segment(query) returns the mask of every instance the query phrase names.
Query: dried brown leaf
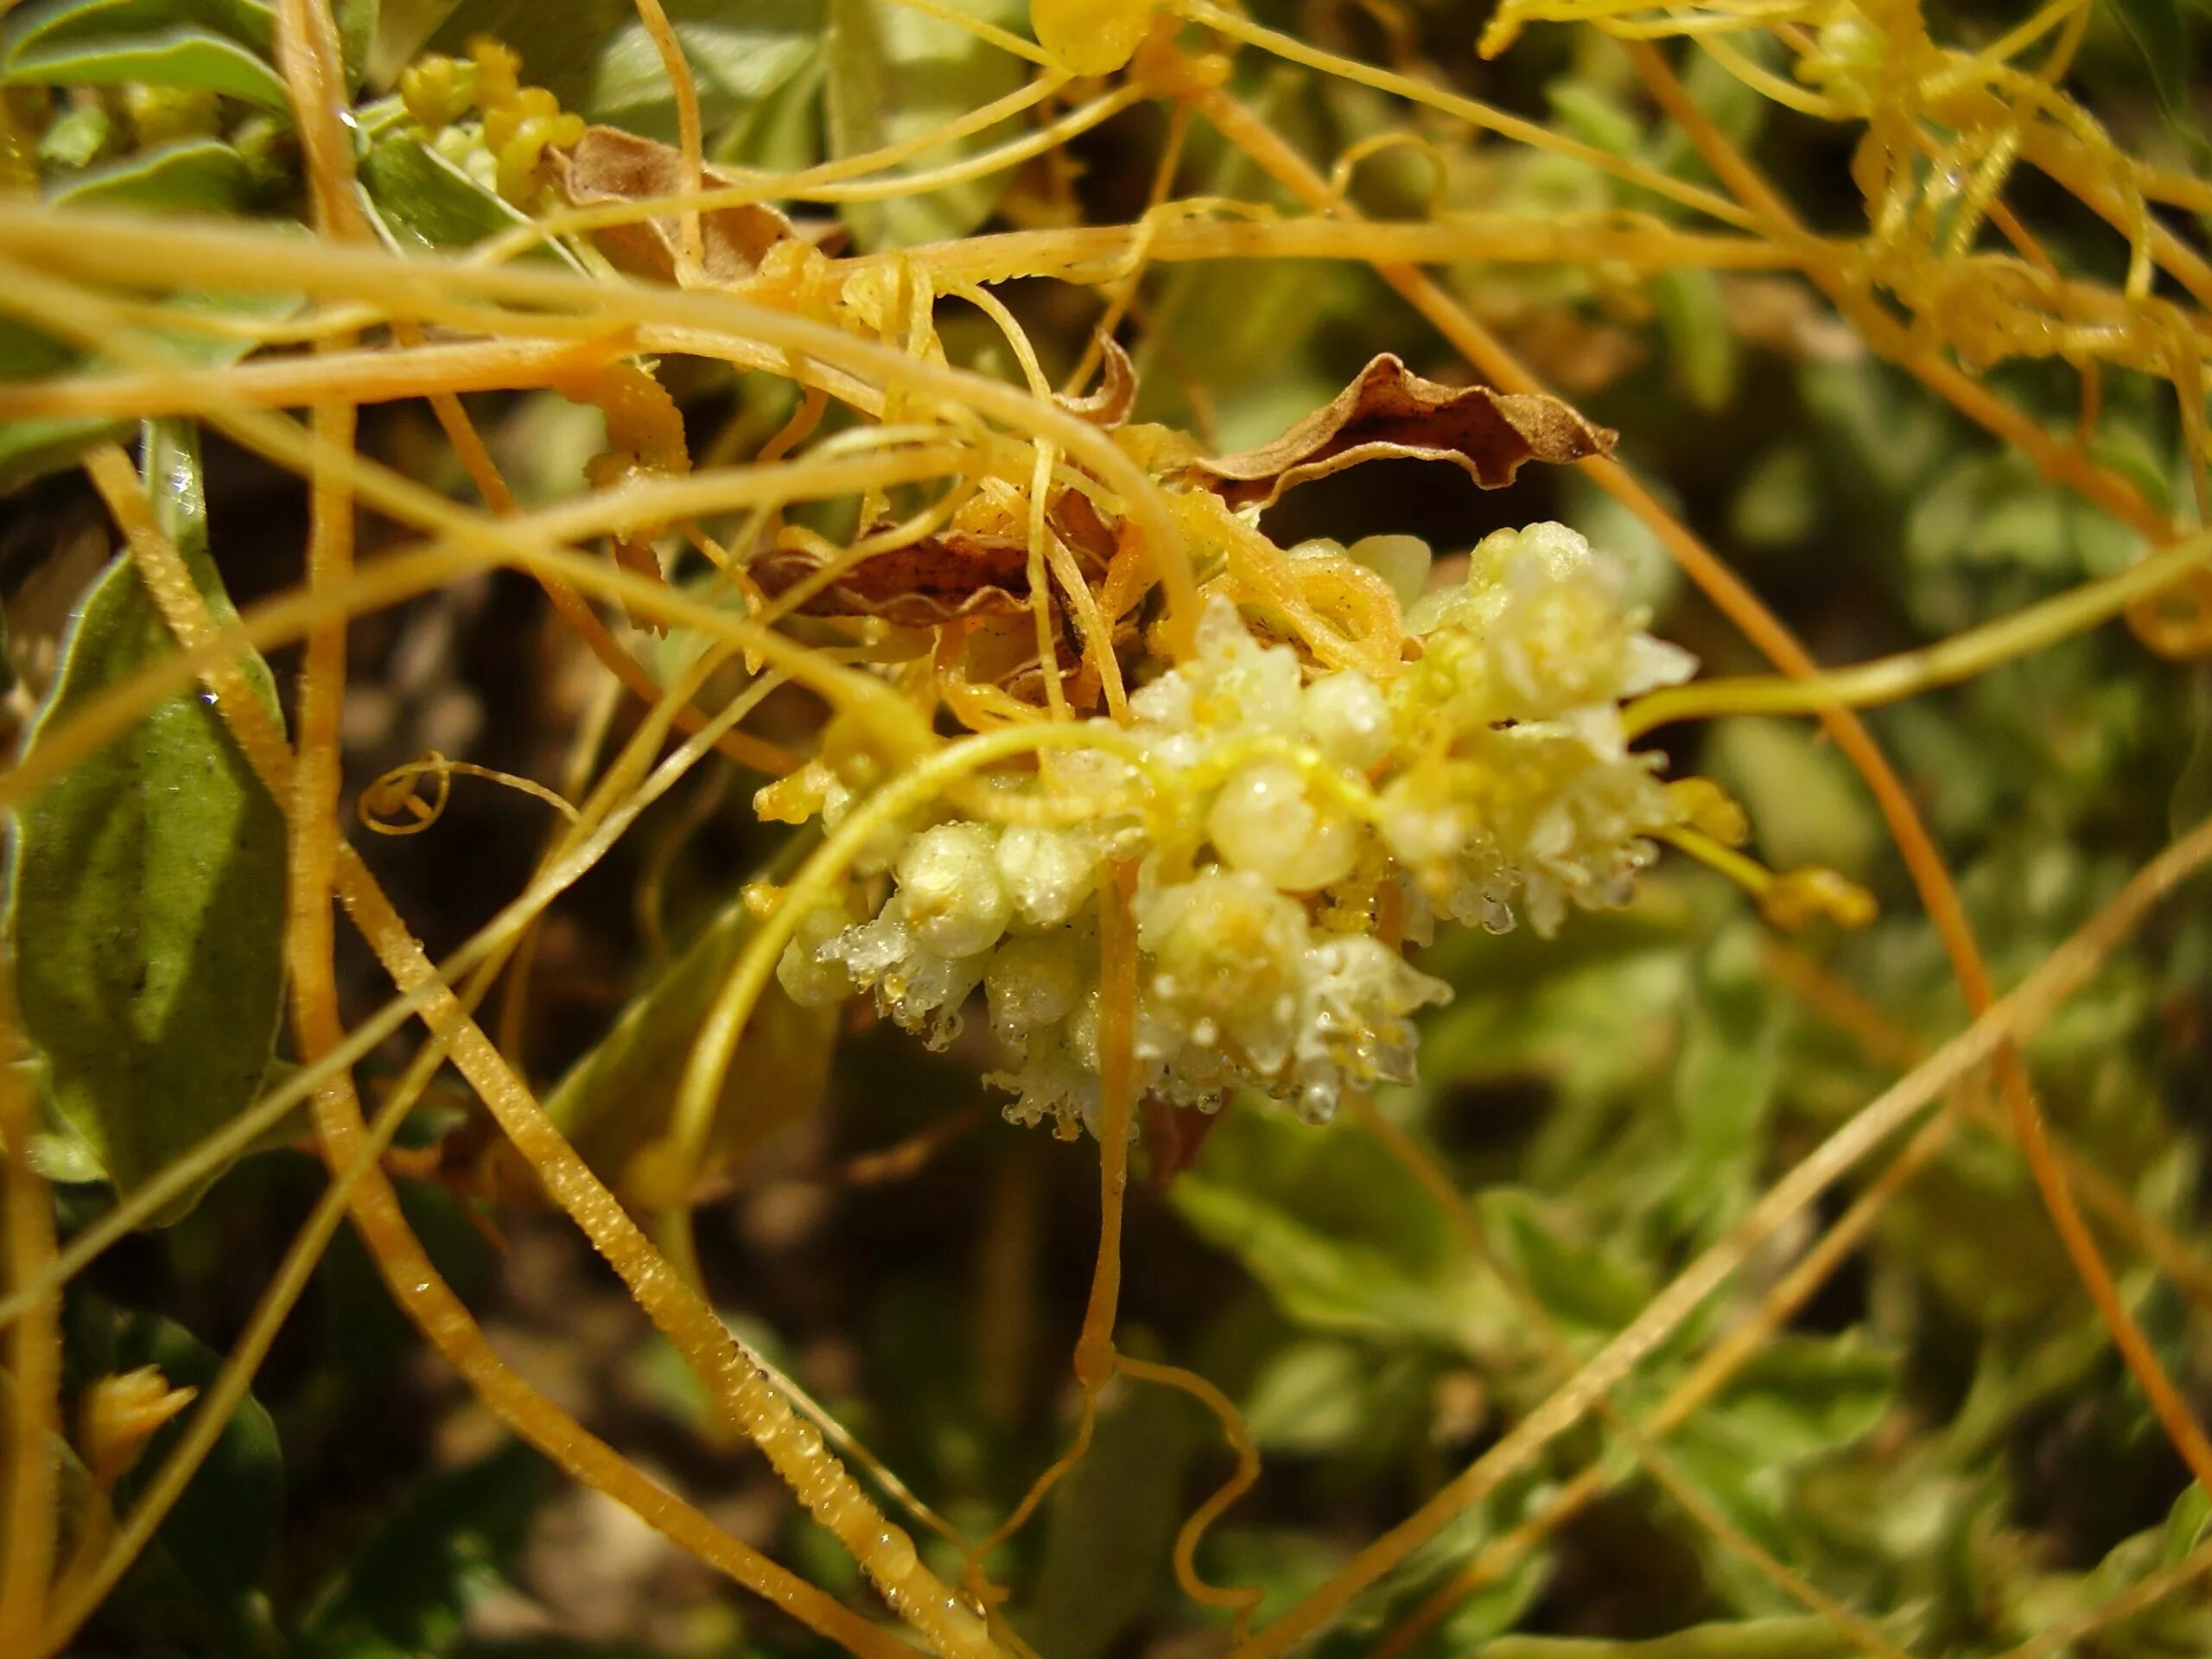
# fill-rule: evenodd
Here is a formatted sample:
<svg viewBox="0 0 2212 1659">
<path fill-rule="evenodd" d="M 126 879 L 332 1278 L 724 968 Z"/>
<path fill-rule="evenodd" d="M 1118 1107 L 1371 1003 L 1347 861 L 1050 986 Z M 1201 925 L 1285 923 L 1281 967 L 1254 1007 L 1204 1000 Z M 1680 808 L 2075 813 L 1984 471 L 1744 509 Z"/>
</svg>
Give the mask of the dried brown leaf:
<svg viewBox="0 0 2212 1659">
<path fill-rule="evenodd" d="M 1218 493 L 1233 506 L 1268 505 L 1294 485 L 1378 458 L 1442 460 L 1458 465 L 1484 488 L 1503 487 L 1528 460 L 1560 463 L 1611 453 L 1618 435 L 1588 422 L 1566 404 L 1546 395 L 1502 393 L 1487 387 L 1451 388 L 1414 374 L 1395 355 L 1379 355 L 1332 402 L 1261 448 L 1191 463 L 1186 477 Z"/>
<path fill-rule="evenodd" d="M 877 616 L 902 627 L 937 626 L 957 619 L 1026 613 L 1030 607 L 1027 537 L 955 528 L 869 556 L 799 604 L 801 614 Z M 1079 490 L 1063 491 L 1047 517 L 1054 532 L 1074 553 L 1078 567 L 1095 581 L 1115 549 L 1113 534 Z M 823 568 L 823 560 L 804 549 L 782 547 L 755 558 L 748 569 L 770 597 L 782 595 Z M 877 534 L 891 526 L 879 524 L 868 533 Z"/>
<path fill-rule="evenodd" d="M 553 153 L 556 178 L 569 202 L 579 207 L 678 195 L 689 188 L 681 150 L 610 127 L 595 125 L 570 149 Z M 842 240 L 842 229 L 832 220 L 801 226 L 766 203 L 712 209 L 701 214 L 703 276 L 716 286 L 739 283 L 753 276 L 770 247 L 797 236 L 825 246 Z M 594 242 L 617 268 L 637 276 L 673 282 L 682 238 L 681 216 L 671 213 L 639 222 L 601 227 L 591 232 Z M 709 168 L 702 174 L 702 188 L 712 189 L 736 182 Z"/>
<path fill-rule="evenodd" d="M 962 617 L 1016 614 L 1029 606 L 1028 553 L 1026 539 L 952 530 L 867 557 L 801 604 L 798 611 L 810 615 L 876 616 L 899 626 L 935 626 Z M 804 550 L 778 549 L 756 558 L 748 568 L 764 592 L 775 598 L 822 569 L 822 559 Z"/>
<path fill-rule="evenodd" d="M 1098 335 L 1101 354 L 1099 386 L 1095 391 L 1083 397 L 1057 396 L 1055 401 L 1067 411 L 1103 428 L 1115 428 L 1125 423 L 1135 404 L 1139 385 L 1135 367 L 1128 353 L 1108 334 Z"/>
</svg>

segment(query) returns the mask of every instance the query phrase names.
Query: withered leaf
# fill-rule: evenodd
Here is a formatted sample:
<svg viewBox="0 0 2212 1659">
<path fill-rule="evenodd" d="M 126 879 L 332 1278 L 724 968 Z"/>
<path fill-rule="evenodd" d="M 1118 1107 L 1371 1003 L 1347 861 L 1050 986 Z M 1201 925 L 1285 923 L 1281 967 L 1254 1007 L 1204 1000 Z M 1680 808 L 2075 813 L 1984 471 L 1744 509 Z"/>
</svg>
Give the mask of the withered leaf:
<svg viewBox="0 0 2212 1659">
<path fill-rule="evenodd" d="M 1056 396 L 1055 401 L 1067 411 L 1103 428 L 1111 429 L 1125 423 L 1133 408 L 1139 385 L 1133 361 L 1112 337 L 1102 333 L 1096 337 L 1101 352 L 1100 379 L 1097 390 L 1084 397 Z"/>
<path fill-rule="evenodd" d="M 963 617 L 1015 614 L 1029 608 L 1027 539 L 950 530 L 899 548 L 869 556 L 798 607 L 806 614 L 878 617 L 900 626 L 935 626 Z M 822 561 L 810 551 L 779 548 L 754 559 L 748 569 L 765 593 L 778 597 L 822 569 Z"/>
<path fill-rule="evenodd" d="M 1379 355 L 1331 403 L 1260 448 L 1191 462 L 1185 476 L 1220 493 L 1232 506 L 1269 505 L 1294 485 L 1382 457 L 1441 460 L 1458 465 L 1484 488 L 1503 487 L 1530 460 L 1561 464 L 1611 452 L 1618 434 L 1589 423 L 1566 404 L 1546 395 L 1502 393 L 1487 387 L 1451 388 L 1414 374 L 1395 354 Z"/>
<path fill-rule="evenodd" d="M 552 155 L 556 180 L 569 203 L 579 207 L 677 195 L 688 188 L 681 150 L 611 127 L 588 127 L 576 146 Z M 798 236 L 830 249 L 842 242 L 843 229 L 833 219 L 798 226 L 778 209 L 764 203 L 714 209 L 701 214 L 703 275 L 709 283 L 726 286 L 753 276 L 769 247 Z M 668 214 L 634 223 L 601 227 L 591 233 L 596 245 L 615 266 L 629 274 L 672 282 L 683 237 L 680 215 Z M 708 168 L 702 171 L 702 188 L 712 189 L 736 181 Z"/>
<path fill-rule="evenodd" d="M 869 556 L 802 602 L 798 610 L 807 615 L 876 616 L 899 626 L 934 626 L 963 618 L 1020 614 L 1029 610 L 1028 543 L 1026 537 L 950 529 Z M 1113 550 L 1113 535 L 1080 491 L 1063 491 L 1047 516 L 1054 532 L 1074 552 L 1078 567 L 1095 580 Z M 764 593 L 779 597 L 823 568 L 822 558 L 803 549 L 777 549 L 756 557 L 747 568 Z M 873 535 L 892 527 L 878 524 L 867 533 Z"/>
</svg>

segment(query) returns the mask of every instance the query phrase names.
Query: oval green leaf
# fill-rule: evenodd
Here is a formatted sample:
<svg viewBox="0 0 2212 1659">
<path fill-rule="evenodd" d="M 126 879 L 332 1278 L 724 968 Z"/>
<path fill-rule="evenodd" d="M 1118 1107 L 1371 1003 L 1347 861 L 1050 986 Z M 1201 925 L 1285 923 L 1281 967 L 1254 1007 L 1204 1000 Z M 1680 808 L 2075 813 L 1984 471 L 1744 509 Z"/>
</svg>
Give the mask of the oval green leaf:
<svg viewBox="0 0 2212 1659">
<path fill-rule="evenodd" d="M 196 25 L 178 25 L 149 33 L 45 38 L 26 42 L 8 52 L 6 78 L 10 82 L 54 85 L 116 85 L 131 81 L 202 88 L 282 112 L 289 109 L 283 82 L 264 58 L 235 40 Z"/>
<path fill-rule="evenodd" d="M 86 172 L 48 193 L 53 203 L 212 214 L 236 212 L 244 207 L 251 194 L 252 178 L 247 162 L 233 148 L 214 138 L 192 138 L 132 156 Z"/>
<path fill-rule="evenodd" d="M 70 770 L 16 815 L 7 927 L 18 965 L 18 994 L 26 1029 L 45 1065 L 54 1106 L 121 1190 L 134 1187 L 234 1115 L 252 1098 L 268 1064 L 281 1010 L 285 847 L 283 814 L 249 768 L 217 709 L 195 689 L 162 702 L 146 719 Z M 79 613 L 55 688 L 31 737 L 31 751 L 88 701 L 176 649 L 126 556 L 100 576 Z M 207 552 L 196 457 L 174 428 L 149 432 L 149 474 L 159 482 L 156 500 L 219 620 L 233 615 Z M 266 668 L 255 664 L 256 692 L 274 706 Z M 189 1209 L 194 1192 L 163 1219 Z"/>
<path fill-rule="evenodd" d="M 406 134 L 394 134 L 375 143 L 359 162 L 359 177 L 377 219 L 397 251 L 412 252 L 468 246 L 530 223 L 526 216 L 430 148 Z M 525 257 L 574 264 L 573 259 L 556 244 L 540 243 Z"/>
<path fill-rule="evenodd" d="M 196 24 L 234 39 L 267 55 L 273 45 L 274 10 L 273 0 L 34 0 L 9 14 L 4 37 L 6 58 L 11 63 L 16 52 L 35 44 L 149 31 L 180 24 Z"/>
</svg>

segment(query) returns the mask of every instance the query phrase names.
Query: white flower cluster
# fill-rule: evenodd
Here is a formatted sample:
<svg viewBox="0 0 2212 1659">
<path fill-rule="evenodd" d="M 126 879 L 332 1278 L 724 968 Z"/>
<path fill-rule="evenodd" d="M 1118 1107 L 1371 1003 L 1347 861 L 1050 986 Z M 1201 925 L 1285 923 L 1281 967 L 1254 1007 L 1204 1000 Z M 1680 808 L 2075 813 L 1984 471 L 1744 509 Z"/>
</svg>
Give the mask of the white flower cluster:
<svg viewBox="0 0 2212 1659">
<path fill-rule="evenodd" d="M 1632 898 L 1634 878 L 1655 856 L 1648 836 L 1681 819 L 1658 777 L 1659 756 L 1628 753 L 1618 709 L 1622 700 L 1688 678 L 1696 666 L 1691 655 L 1642 631 L 1647 619 L 1625 603 L 1626 569 L 1563 524 L 1542 523 L 1491 534 L 1474 549 L 1464 588 L 1424 596 L 1408 618 L 1425 652 L 1392 690 L 1401 769 L 1383 791 L 1382 831 L 1393 851 L 1417 876 L 1419 889 L 1449 918 L 1501 931 L 1510 927 L 1515 899 L 1541 933 L 1555 930 L 1570 906 L 1618 908 Z"/>
<path fill-rule="evenodd" d="M 1647 836 L 1680 819 L 1650 759 L 1628 753 L 1617 713 L 1619 699 L 1688 676 L 1690 658 L 1647 636 L 1623 599 L 1623 572 L 1564 526 L 1541 524 L 1491 536 L 1475 550 L 1465 588 L 1423 599 L 1408 620 L 1421 653 L 1386 685 L 1351 670 L 1308 677 L 1291 647 L 1262 645 L 1232 604 L 1217 600 L 1202 618 L 1196 655 L 1136 692 L 1125 737 L 1145 753 L 1142 766 L 1103 747 L 1039 774 L 1028 787 L 1121 798 L 1147 784 L 1154 809 L 1058 828 L 947 821 L 912 835 L 893 866 L 893 890 L 870 920 L 828 909 L 808 919 L 779 967 L 782 983 L 800 1001 L 821 1003 L 868 988 L 891 1017 L 940 1046 L 958 1033 L 962 1007 L 981 985 L 994 1031 L 1015 1063 L 990 1080 L 1016 1093 L 1010 1116 L 1096 1128 L 1101 1008 L 1097 895 L 1111 862 L 1132 867 L 1138 961 L 1135 1052 L 1138 1090 L 1211 1110 L 1230 1090 L 1255 1087 L 1325 1120 L 1345 1092 L 1412 1078 L 1417 1010 L 1447 998 L 1448 988 L 1404 962 L 1394 936 L 1424 937 L 1434 912 L 1502 930 L 1516 899 L 1545 931 L 1573 905 L 1618 906 L 1653 852 Z"/>
</svg>

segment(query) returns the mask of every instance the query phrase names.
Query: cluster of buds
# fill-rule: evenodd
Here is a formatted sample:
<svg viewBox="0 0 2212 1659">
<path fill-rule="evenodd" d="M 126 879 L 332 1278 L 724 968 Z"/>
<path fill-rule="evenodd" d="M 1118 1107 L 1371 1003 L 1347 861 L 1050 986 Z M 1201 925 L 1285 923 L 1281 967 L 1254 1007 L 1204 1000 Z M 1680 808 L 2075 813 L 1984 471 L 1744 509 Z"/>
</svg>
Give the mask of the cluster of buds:
<svg viewBox="0 0 2212 1659">
<path fill-rule="evenodd" d="M 990 1080 L 1014 1093 L 1011 1117 L 1096 1129 L 1100 1088 L 1100 893 L 1124 871 L 1138 954 L 1134 1054 L 1140 1091 L 1210 1110 L 1237 1089 L 1256 1089 L 1325 1121 L 1346 1093 L 1412 1078 L 1419 1008 L 1446 1000 L 1449 988 L 1405 962 L 1402 944 L 1427 938 L 1439 915 L 1503 931 L 1520 916 L 1549 933 L 1573 907 L 1618 907 L 1685 809 L 1658 776 L 1659 757 L 1629 751 L 1618 713 L 1622 700 L 1689 677 L 1692 658 L 1649 636 L 1625 598 L 1624 569 L 1564 525 L 1544 524 L 1491 535 L 1473 550 L 1465 587 L 1424 596 L 1406 619 L 1415 656 L 1385 683 L 1357 669 L 1314 672 L 1289 645 L 1264 644 L 1234 603 L 1217 597 L 1201 617 L 1195 653 L 1136 691 L 1126 728 L 1101 727 L 1098 746 L 1052 756 L 1034 772 L 995 779 L 1010 795 L 1071 810 L 954 820 L 899 831 L 881 851 L 888 894 L 865 920 L 834 906 L 807 918 L 779 967 L 785 988 L 808 1004 L 871 990 L 887 1015 L 939 1047 L 952 1039 L 978 987 L 1011 1065 Z M 815 791 L 830 817 L 851 807 L 826 768 Z"/>
<path fill-rule="evenodd" d="M 443 156 L 525 213 L 538 207 L 550 183 L 547 152 L 573 146 L 582 137 L 586 125 L 580 116 L 563 111 L 556 97 L 544 87 L 520 84 L 520 58 L 512 48 L 490 36 L 472 37 L 466 61 L 432 53 L 419 58 L 401 73 L 399 93 L 411 119 Z"/>
</svg>

